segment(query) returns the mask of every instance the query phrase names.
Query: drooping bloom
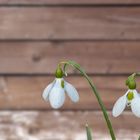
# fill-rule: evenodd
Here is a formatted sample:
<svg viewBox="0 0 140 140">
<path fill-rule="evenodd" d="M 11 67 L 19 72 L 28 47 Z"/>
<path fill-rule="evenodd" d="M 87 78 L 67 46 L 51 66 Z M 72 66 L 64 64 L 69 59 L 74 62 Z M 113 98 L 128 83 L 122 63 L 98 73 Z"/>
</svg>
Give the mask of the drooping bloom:
<svg viewBox="0 0 140 140">
<path fill-rule="evenodd" d="M 130 106 L 132 111 L 133 112 L 135 116 L 140 117 L 140 94 L 136 91 L 138 90 L 133 89 L 129 89 L 124 95 L 117 100 L 114 106 L 112 111 L 112 115 L 115 117 L 119 116 L 124 110 L 126 107 L 126 106 Z"/>
<path fill-rule="evenodd" d="M 65 95 L 67 92 L 67 94 L 73 102 L 78 102 L 79 100 L 79 95 L 77 91 L 71 84 L 67 82 L 62 78 L 55 78 L 55 80 L 46 87 L 42 95 L 43 99 L 47 101 L 48 100 L 49 100 L 51 105 L 54 109 L 58 109 L 58 108 L 62 107 L 63 103 L 64 104 L 65 99 Z"/>
</svg>

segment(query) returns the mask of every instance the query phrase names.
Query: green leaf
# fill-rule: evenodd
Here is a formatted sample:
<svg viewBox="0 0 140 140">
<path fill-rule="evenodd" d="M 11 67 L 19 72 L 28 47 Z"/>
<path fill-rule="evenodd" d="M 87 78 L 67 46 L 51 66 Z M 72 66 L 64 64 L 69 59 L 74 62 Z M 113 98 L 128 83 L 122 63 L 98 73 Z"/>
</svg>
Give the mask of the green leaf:
<svg viewBox="0 0 140 140">
<path fill-rule="evenodd" d="M 88 125 L 87 123 L 86 126 L 86 130 L 87 136 L 87 140 L 92 140 L 92 137 L 91 130 Z"/>
<path fill-rule="evenodd" d="M 140 135 L 138 139 L 139 140 L 140 140 Z"/>
</svg>

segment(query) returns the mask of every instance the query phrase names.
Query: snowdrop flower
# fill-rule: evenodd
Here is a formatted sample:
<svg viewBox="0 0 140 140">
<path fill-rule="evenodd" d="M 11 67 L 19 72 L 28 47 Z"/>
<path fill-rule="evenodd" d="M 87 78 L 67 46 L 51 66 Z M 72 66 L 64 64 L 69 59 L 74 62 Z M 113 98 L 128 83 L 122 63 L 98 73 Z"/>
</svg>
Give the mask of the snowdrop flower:
<svg viewBox="0 0 140 140">
<path fill-rule="evenodd" d="M 42 96 L 45 101 L 49 100 L 52 107 L 52 108 L 56 109 L 60 108 L 64 104 L 65 98 L 65 93 L 67 93 L 67 94 L 73 102 L 78 102 L 79 100 L 79 95 L 77 91 L 70 83 L 66 82 L 63 78 L 63 72 L 61 68 L 58 68 L 56 72 L 56 76 L 55 80 L 46 87 L 42 95 Z"/>
<path fill-rule="evenodd" d="M 117 100 L 113 108 L 112 115 L 115 117 L 119 116 L 124 110 L 126 106 L 130 106 L 132 111 L 133 112 L 135 116 L 140 117 L 140 96 L 138 92 L 134 89 L 129 89 L 124 95 Z"/>
</svg>

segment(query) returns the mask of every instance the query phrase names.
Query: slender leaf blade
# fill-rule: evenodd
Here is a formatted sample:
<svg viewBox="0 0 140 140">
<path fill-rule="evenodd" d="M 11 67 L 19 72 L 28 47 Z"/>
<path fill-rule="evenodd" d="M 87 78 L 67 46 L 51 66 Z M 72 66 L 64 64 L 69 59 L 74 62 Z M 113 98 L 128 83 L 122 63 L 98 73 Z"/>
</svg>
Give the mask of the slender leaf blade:
<svg viewBox="0 0 140 140">
<path fill-rule="evenodd" d="M 91 130 L 88 125 L 87 123 L 86 126 L 86 130 L 87 136 L 87 140 L 92 140 L 92 137 Z"/>
</svg>

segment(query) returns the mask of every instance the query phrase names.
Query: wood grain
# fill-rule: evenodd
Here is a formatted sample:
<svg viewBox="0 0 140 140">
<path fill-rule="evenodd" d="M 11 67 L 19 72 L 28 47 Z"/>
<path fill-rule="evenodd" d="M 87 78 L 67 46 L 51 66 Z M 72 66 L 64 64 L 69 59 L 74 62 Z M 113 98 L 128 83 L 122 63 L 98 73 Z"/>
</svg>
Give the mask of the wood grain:
<svg viewBox="0 0 140 140">
<path fill-rule="evenodd" d="M 21 1 L 17 0 L 0 0 L 0 4 L 11 5 L 16 5 L 14 4 L 23 5 L 25 4 L 30 5 L 30 4 L 35 5 L 45 4 L 52 5 L 72 5 L 70 4 L 75 5 L 85 5 L 98 4 L 102 5 L 103 4 L 140 4 L 140 2 L 137 0 L 79 0 L 81 1 L 77 0 L 53 0 L 54 1 L 50 0 L 19 0 Z"/>
<path fill-rule="evenodd" d="M 140 61 L 140 1 L 136 0 L 49 0 L 0 0 L 0 140 L 86 140 L 85 124 L 87 123 L 93 128 L 93 140 L 111 140 L 99 106 L 94 95 L 93 96 L 89 86 L 82 76 L 78 76 L 77 71 L 70 69 L 69 73 L 74 75 L 70 75 L 65 79 L 74 85 L 78 91 L 80 96 L 80 101 L 74 105 L 66 95 L 66 100 L 64 106 L 59 110 L 52 110 L 49 103 L 44 101 L 41 96 L 44 89 L 50 82 L 54 80 L 53 74 L 59 61 L 64 60 L 76 60 L 91 76 L 91 78 L 94 82 L 107 109 L 111 111 L 115 101 L 127 91 L 127 87 L 125 85 L 126 75 L 140 70 L 139 59 Z M 109 114 L 118 140 L 137 140 L 140 133 L 140 120 L 134 116 L 128 109 L 118 118 L 113 118 L 110 111 Z M 140 90 L 139 83 L 137 89 Z"/>
<path fill-rule="evenodd" d="M 124 8 L 118 7 L 61 7 L 38 7 L 40 8 L 35 7 L 29 8 L 31 7 L 12 7 L 8 8 L 3 6 L 0 10 L 0 39 L 4 40 L 11 39 L 19 39 L 23 40 L 26 39 L 57 40 L 82 40 L 80 39 L 87 40 L 140 40 L 140 20 L 139 22 L 140 16 L 140 7 L 122 7 Z"/>
<path fill-rule="evenodd" d="M 99 42 L 101 41 L 95 42 L 87 42 L 89 41 L 81 42 L 63 42 L 58 42 L 1 42 L 0 45 L 0 74 L 54 74 L 57 65 L 60 61 L 65 60 L 73 60 L 81 64 L 81 65 L 88 73 L 93 74 L 127 74 L 135 72 L 140 70 L 139 62 L 140 58 L 139 51 L 140 53 L 140 42 Z M 78 72 L 73 70 L 73 69 L 70 69 L 69 72 L 75 74 Z"/>
<path fill-rule="evenodd" d="M 111 139 L 108 132 L 101 112 L 92 112 L 94 111 L 89 112 L 85 111 L 85 112 L 80 111 L 76 112 L 68 112 L 48 111 L 44 112 L 40 111 L 12 111 L 14 112 L 8 111 L 1 111 L 0 114 L 0 120 L 1 124 L 0 131 L 0 138 L 3 140 L 11 139 L 18 140 L 30 140 L 28 139 L 40 140 L 86 140 L 85 124 L 88 122 L 92 128 L 93 132 L 93 136 L 94 140 L 111 140 Z M 111 118 L 112 123 L 116 133 L 117 140 L 137 140 L 137 139 L 139 135 L 140 127 L 139 129 L 140 123 L 140 122 L 138 118 L 134 117 L 131 113 L 127 112 L 126 112 L 118 118 L 113 118 L 109 112 L 109 114 Z"/>
<path fill-rule="evenodd" d="M 21 110 L 30 109 L 28 110 L 35 109 L 51 109 L 50 105 L 49 103 L 44 101 L 41 97 L 44 89 L 48 84 L 54 80 L 54 77 L 44 76 L 28 77 L 20 77 L 16 76 L 18 77 L 1 77 L 0 80 L 0 109 L 23 109 Z M 92 78 L 99 91 L 103 101 L 107 109 L 112 109 L 113 105 L 117 99 L 121 96 L 127 91 L 127 87 L 125 85 L 126 76 L 93 76 Z M 75 104 L 66 96 L 66 100 L 64 105 L 61 110 L 80 110 L 78 109 L 87 110 L 96 110 L 101 108 L 99 106 L 94 95 L 92 95 L 92 92 L 89 86 L 83 77 L 68 76 L 67 81 L 71 83 L 76 87 L 78 91 L 80 96 L 80 100 L 79 102 Z"/>
</svg>

